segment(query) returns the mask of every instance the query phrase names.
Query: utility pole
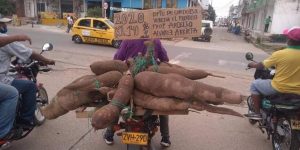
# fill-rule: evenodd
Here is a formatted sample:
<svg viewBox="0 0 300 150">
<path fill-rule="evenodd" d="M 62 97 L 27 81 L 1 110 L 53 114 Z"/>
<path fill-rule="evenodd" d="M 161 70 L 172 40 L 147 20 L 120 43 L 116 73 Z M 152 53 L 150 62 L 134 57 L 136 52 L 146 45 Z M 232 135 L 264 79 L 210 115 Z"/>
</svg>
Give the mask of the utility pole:
<svg viewBox="0 0 300 150">
<path fill-rule="evenodd" d="M 103 7 L 105 2 L 105 0 L 101 0 L 102 2 L 102 7 L 100 7 L 102 11 L 102 17 L 105 18 L 106 14 L 105 15 L 105 11 Z"/>
</svg>

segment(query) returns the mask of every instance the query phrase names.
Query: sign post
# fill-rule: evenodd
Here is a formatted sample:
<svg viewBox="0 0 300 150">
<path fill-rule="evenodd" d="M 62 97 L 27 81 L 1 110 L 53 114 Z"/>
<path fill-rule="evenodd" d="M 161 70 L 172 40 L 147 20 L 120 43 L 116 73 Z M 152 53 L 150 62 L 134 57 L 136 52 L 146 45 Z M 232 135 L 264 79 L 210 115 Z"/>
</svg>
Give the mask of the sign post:
<svg viewBox="0 0 300 150">
<path fill-rule="evenodd" d="M 108 8 L 108 3 L 106 2 L 103 3 L 104 13 L 104 18 L 108 18 L 106 16 L 106 11 Z"/>
<path fill-rule="evenodd" d="M 120 40 L 129 39 L 137 39 L 166 38 L 192 37 L 200 36 L 201 29 L 202 11 L 200 7 L 191 7 L 186 9 L 177 9 L 173 8 L 163 9 L 156 9 L 136 11 L 117 13 L 114 14 L 115 33 L 115 37 Z"/>
</svg>

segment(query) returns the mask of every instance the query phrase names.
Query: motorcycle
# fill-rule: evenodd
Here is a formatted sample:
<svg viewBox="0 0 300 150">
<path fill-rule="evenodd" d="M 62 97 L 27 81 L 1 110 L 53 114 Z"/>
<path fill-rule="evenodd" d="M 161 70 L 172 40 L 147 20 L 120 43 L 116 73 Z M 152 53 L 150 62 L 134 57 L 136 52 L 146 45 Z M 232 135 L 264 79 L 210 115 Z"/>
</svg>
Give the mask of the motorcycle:
<svg viewBox="0 0 300 150">
<path fill-rule="evenodd" d="M 244 33 L 244 37 L 245 41 L 247 41 L 249 44 L 251 42 L 251 38 L 250 31 L 249 29 L 246 29 Z"/>
<path fill-rule="evenodd" d="M 30 80 L 34 82 L 35 83 L 37 87 L 36 98 L 37 106 L 35 111 L 34 122 L 35 120 L 35 125 L 39 126 L 43 124 L 46 120 L 44 116 L 43 116 L 41 112 L 41 108 L 49 104 L 48 95 L 46 89 L 44 88 L 42 83 L 38 83 L 37 78 L 38 73 L 41 72 L 48 72 L 52 69 L 46 65 L 41 62 L 34 60 L 31 59 L 26 62 L 21 62 L 17 57 L 11 64 L 9 72 L 9 75 L 11 75 L 18 79 L 26 80 Z M 17 105 L 16 113 L 16 117 L 13 129 L 20 131 L 19 135 L 10 140 L 6 141 L 0 145 L 0 149 L 4 149 L 10 146 L 10 143 L 15 140 L 19 140 L 24 138 L 25 137 L 32 131 L 34 127 L 30 127 L 22 125 L 23 124 L 18 124 L 18 120 L 20 117 L 20 111 L 18 111 L 21 107 L 21 103 L 19 103 Z M 50 51 L 53 49 L 53 45 L 50 43 L 45 43 L 40 54 L 41 54 L 46 51 Z M 21 95 L 19 98 L 19 102 L 21 101 Z"/>
<path fill-rule="evenodd" d="M 114 127 L 115 132 L 119 132 L 116 134 L 121 137 L 122 143 L 127 144 L 127 150 L 153 150 L 154 148 L 153 143 L 151 142 L 153 137 L 158 130 L 159 123 L 159 119 L 158 115 L 154 115 L 152 110 L 147 110 L 144 112 L 139 114 L 137 113 L 133 114 L 134 110 L 133 109 L 133 105 L 132 103 L 131 107 L 124 108 L 121 112 L 121 116 L 122 120 L 116 125 Z"/>
<path fill-rule="evenodd" d="M 257 123 L 262 133 L 267 133 L 267 137 L 268 141 L 272 136 L 272 146 L 274 150 L 299 150 L 300 146 L 300 95 L 283 93 L 279 93 L 274 95 L 268 96 L 263 96 L 262 99 L 260 112 L 262 115 L 262 120 L 257 120 L 249 119 L 249 122 L 253 125 Z M 275 72 L 274 68 L 270 69 L 256 69 L 254 76 L 255 79 L 273 79 Z M 254 112 L 254 105 L 250 95 L 247 99 L 248 109 L 248 113 Z M 246 55 L 246 60 L 255 62 L 252 53 L 248 52 Z"/>
</svg>

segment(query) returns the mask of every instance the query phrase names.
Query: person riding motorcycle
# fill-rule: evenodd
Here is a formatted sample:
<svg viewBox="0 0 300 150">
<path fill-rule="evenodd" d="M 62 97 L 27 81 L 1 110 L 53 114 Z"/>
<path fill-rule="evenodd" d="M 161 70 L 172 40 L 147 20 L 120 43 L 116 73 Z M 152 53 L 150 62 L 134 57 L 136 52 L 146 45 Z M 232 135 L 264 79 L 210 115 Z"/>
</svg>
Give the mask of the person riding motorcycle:
<svg viewBox="0 0 300 150">
<path fill-rule="evenodd" d="M 3 144 L 8 140 L 15 137 L 20 133 L 18 130 L 14 130 L 13 128 L 13 124 L 15 119 L 15 115 L 19 94 L 16 88 L 12 87 L 12 86 L 1 83 L 0 84 L 0 146 L 3 142 Z M 12 36 L 8 36 L 0 37 L 0 47 L 2 47 L 10 43 L 17 41 L 29 41 L 31 44 L 31 40 L 28 36 L 24 35 L 10 35 Z"/>
<path fill-rule="evenodd" d="M 275 76 L 272 80 L 270 79 L 258 79 L 252 82 L 250 89 L 251 93 L 251 97 L 253 101 L 254 105 L 254 112 L 244 115 L 247 117 L 254 120 L 260 120 L 262 117 L 260 113 L 261 95 L 267 96 L 272 95 L 278 93 L 287 93 L 296 94 L 300 95 L 300 53 L 300 27 L 294 27 L 286 30 L 282 33 L 288 38 L 287 44 L 287 48 L 275 52 L 268 58 L 262 62 L 258 63 L 254 62 L 249 63 L 248 66 L 250 68 L 269 68 L 273 66 L 276 68 L 276 72 Z"/>
<path fill-rule="evenodd" d="M 120 47 L 114 56 L 114 60 L 120 60 L 124 61 L 129 59 L 134 58 L 139 55 L 140 52 L 143 56 L 147 53 L 147 48 L 144 43 L 144 42 L 149 40 L 145 39 L 137 39 L 135 40 L 125 40 L 121 43 Z M 161 141 L 161 145 L 167 147 L 168 147 L 172 144 L 171 143 L 169 139 L 169 127 L 168 123 L 169 121 L 169 117 L 167 116 L 161 116 L 163 115 L 159 116 L 160 120 L 160 130 L 162 138 Z M 154 50 L 154 56 L 157 61 L 157 59 L 161 62 L 168 62 L 169 60 L 167 53 L 165 49 L 162 45 L 160 40 L 158 39 L 154 39 L 153 41 L 155 45 Z M 113 126 L 109 126 L 111 127 L 108 127 L 104 136 L 105 142 L 108 144 L 113 144 L 113 137 L 114 135 Z M 114 124 L 117 124 L 118 120 L 114 120 Z"/>
<path fill-rule="evenodd" d="M 55 64 L 55 60 L 48 59 L 28 48 L 22 44 L 18 42 L 12 42 L 0 48 L 0 83 L 11 85 L 16 88 L 21 95 L 22 97 L 20 112 L 21 112 L 20 119 L 18 119 L 16 123 L 31 127 L 35 125 L 34 122 L 34 114 L 36 107 L 36 93 L 37 89 L 36 85 L 32 81 L 26 80 L 20 80 L 8 75 L 7 74 L 9 70 L 12 57 L 17 56 L 20 60 L 25 61 L 31 58 L 32 59 L 40 61 L 51 65 Z M 0 37 L 4 37 L 9 36 L 6 33 L 8 29 L 6 23 L 11 21 L 11 19 L 5 18 L 0 18 Z"/>
</svg>

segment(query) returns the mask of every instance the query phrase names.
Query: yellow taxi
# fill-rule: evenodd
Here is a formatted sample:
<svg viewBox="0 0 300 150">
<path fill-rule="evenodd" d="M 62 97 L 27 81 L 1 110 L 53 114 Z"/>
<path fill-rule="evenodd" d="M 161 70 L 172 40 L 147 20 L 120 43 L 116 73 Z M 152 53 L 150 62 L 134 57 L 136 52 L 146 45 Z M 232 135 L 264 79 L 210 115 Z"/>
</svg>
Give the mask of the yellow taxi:
<svg viewBox="0 0 300 150">
<path fill-rule="evenodd" d="M 120 40 L 116 40 L 114 36 L 114 25 L 110 20 L 103 18 L 93 18 L 87 17 L 89 18 L 81 18 L 76 21 L 73 26 L 72 31 L 72 40 L 76 43 L 90 43 L 95 44 L 110 45 L 118 49 L 121 43 L 121 41 Z"/>
</svg>

